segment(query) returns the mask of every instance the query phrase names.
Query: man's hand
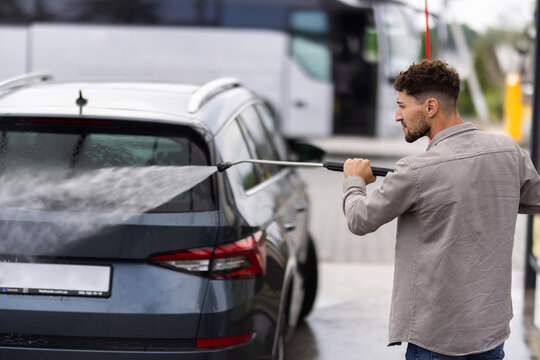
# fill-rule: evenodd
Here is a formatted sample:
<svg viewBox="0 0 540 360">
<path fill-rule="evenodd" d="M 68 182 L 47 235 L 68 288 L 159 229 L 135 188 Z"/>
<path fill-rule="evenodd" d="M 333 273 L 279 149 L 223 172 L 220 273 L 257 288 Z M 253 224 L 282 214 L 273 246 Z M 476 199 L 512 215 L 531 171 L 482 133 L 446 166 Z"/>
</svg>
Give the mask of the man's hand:
<svg viewBox="0 0 540 360">
<path fill-rule="evenodd" d="M 358 176 L 362 177 L 365 181 L 366 185 L 375 182 L 376 178 L 373 174 L 372 169 L 371 171 L 370 161 L 366 159 L 358 158 L 352 159 L 348 158 L 344 164 L 343 172 L 345 177 L 346 178 L 350 176 Z"/>
</svg>

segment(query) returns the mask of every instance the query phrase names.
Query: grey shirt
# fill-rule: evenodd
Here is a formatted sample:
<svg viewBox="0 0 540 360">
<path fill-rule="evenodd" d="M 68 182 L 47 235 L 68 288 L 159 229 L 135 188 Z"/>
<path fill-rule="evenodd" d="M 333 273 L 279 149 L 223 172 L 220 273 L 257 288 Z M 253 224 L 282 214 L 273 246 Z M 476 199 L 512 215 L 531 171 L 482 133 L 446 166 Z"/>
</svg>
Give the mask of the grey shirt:
<svg viewBox="0 0 540 360">
<path fill-rule="evenodd" d="M 389 343 L 409 342 L 436 352 L 455 356 L 487 351 L 501 344 L 509 335 L 509 322 L 512 317 L 511 290 L 511 260 L 517 213 L 540 213 L 540 177 L 528 155 L 507 136 L 482 132 L 468 122 L 438 132 L 424 153 L 403 158 L 396 164 L 395 172 L 387 175 L 381 186 L 367 196 L 365 182 L 361 177 L 348 177 L 344 183 L 343 207 L 350 231 L 359 236 L 373 231 L 398 216 L 394 281 L 390 319 Z"/>
</svg>

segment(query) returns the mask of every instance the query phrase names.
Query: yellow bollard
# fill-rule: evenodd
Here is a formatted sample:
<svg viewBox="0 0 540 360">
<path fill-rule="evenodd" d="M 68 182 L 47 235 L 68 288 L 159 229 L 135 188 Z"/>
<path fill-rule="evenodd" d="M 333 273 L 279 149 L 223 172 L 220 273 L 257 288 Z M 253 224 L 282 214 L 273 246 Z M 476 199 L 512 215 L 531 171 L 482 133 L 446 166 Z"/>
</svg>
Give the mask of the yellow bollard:
<svg viewBox="0 0 540 360">
<path fill-rule="evenodd" d="M 519 74 L 511 73 L 506 76 L 505 83 L 505 88 L 504 109 L 503 120 L 505 132 L 516 141 L 520 141 L 522 136 L 522 128 L 523 106 L 521 99 L 522 94 L 521 85 L 521 78 Z"/>
</svg>

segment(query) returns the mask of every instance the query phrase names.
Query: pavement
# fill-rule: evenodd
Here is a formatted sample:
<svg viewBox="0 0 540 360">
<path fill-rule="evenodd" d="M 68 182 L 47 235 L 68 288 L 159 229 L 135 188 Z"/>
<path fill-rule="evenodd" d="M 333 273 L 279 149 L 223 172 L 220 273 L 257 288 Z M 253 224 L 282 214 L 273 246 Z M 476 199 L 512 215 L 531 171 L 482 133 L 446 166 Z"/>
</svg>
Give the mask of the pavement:
<svg viewBox="0 0 540 360">
<path fill-rule="evenodd" d="M 321 264 L 319 271 L 320 275 L 320 288 L 317 301 L 313 311 L 297 329 L 286 350 L 286 358 L 297 360 L 401 360 L 405 358 L 406 345 L 387 347 L 388 324 L 393 273 L 393 266 L 384 264 L 346 263 L 325 263 Z M 515 314 L 511 322 L 511 336 L 505 343 L 506 360 L 539 360 L 529 345 L 528 329 L 525 318 L 521 310 L 524 306 L 524 295 L 522 287 L 522 272 L 516 269 L 513 273 L 513 302 Z"/>
</svg>

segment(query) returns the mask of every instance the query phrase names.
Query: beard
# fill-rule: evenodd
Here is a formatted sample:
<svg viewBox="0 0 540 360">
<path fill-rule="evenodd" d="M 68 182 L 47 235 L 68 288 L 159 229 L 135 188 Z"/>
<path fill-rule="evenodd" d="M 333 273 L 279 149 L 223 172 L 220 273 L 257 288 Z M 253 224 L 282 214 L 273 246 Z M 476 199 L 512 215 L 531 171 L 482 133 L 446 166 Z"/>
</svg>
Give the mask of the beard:
<svg viewBox="0 0 540 360">
<path fill-rule="evenodd" d="M 416 129 L 412 130 L 407 126 L 405 134 L 405 139 L 408 143 L 412 143 L 420 138 L 429 134 L 431 127 L 427 122 L 424 115 L 419 111 L 415 116 L 415 122 L 419 125 L 417 125 Z"/>
</svg>

